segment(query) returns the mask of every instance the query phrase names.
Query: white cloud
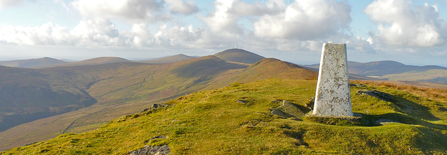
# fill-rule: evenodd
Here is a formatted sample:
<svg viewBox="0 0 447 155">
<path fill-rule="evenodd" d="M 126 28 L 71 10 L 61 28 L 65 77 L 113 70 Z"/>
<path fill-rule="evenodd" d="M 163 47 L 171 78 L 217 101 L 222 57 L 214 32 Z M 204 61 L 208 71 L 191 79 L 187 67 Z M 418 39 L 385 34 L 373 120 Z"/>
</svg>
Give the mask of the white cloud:
<svg viewBox="0 0 447 155">
<path fill-rule="evenodd" d="M 64 27 L 50 23 L 44 24 L 38 27 L 30 27 L 12 26 L 8 25 L 4 26 L 0 26 L 0 42 L 19 45 L 46 45 L 67 46 L 65 45 L 83 47 L 140 47 L 152 45 L 153 41 L 150 33 L 149 33 L 147 24 L 134 24 L 131 31 L 118 31 L 113 24 L 108 20 L 102 20 L 98 19 L 96 20 L 83 20 L 70 31 Z"/>
<path fill-rule="evenodd" d="M 208 16 L 202 18 L 203 20 L 213 32 L 218 33 L 224 33 L 243 34 L 243 27 L 237 24 L 238 18 L 238 16 L 231 13 L 232 4 L 238 0 L 216 0 L 214 3 L 215 11 L 208 14 Z"/>
<path fill-rule="evenodd" d="M 268 14 L 270 15 L 274 14 L 278 14 L 284 10 L 286 6 L 286 5 L 283 0 L 270 0 L 265 3 L 267 4 L 263 4 L 259 2 L 255 2 L 254 4 L 250 4 L 243 1 L 242 1 L 237 0 L 232 3 L 232 6 L 230 12 L 231 12 L 237 15 L 244 16 L 259 16 Z"/>
<path fill-rule="evenodd" d="M 310 40 L 327 37 L 339 33 L 344 30 L 349 29 L 349 25 L 351 21 L 350 13 L 351 7 L 344 2 L 336 2 L 332 0 L 301 0 L 294 2 L 285 9 L 285 11 L 277 15 L 264 15 L 258 21 L 253 24 L 255 35 L 261 37 L 268 37 L 303 40 Z"/>
<path fill-rule="evenodd" d="M 0 9 L 2 8 L 11 6 L 15 6 L 23 2 L 25 0 L 1 0 L 0 3 Z"/>
<path fill-rule="evenodd" d="M 67 43 L 67 38 L 68 32 L 65 27 L 62 27 L 58 25 L 54 25 L 50 22 L 39 27 L 26 27 L 16 26 L 18 27 L 10 26 L 0 26 L 0 41 L 2 41 L 10 44 L 27 45 L 38 45 L 42 44 L 49 45 L 61 44 Z"/>
<path fill-rule="evenodd" d="M 431 6 L 427 4 L 414 6 L 412 10 L 411 1 L 403 0 L 379 0 L 375 1 L 365 8 L 364 12 L 370 16 L 370 20 L 378 24 L 377 28 L 378 32 L 377 36 L 373 35 L 371 40 L 374 42 L 379 42 L 385 45 L 413 47 L 425 47 L 445 44 L 446 32 L 445 22 L 441 17 L 438 9 L 436 5 Z"/>
<path fill-rule="evenodd" d="M 168 9 L 171 10 L 172 13 L 179 13 L 186 14 L 186 15 L 195 13 L 199 10 L 194 1 L 187 1 L 185 2 L 181 0 L 165 0 L 165 1 L 168 5 Z"/>
<path fill-rule="evenodd" d="M 151 22 L 169 19 L 169 15 L 164 14 L 159 12 L 163 10 L 163 2 L 155 0 L 75 0 L 72 4 L 83 16 L 88 17 L 96 17 L 108 19 L 112 18 L 116 18 L 121 19 L 132 22 L 140 22 L 144 21 Z"/>
</svg>

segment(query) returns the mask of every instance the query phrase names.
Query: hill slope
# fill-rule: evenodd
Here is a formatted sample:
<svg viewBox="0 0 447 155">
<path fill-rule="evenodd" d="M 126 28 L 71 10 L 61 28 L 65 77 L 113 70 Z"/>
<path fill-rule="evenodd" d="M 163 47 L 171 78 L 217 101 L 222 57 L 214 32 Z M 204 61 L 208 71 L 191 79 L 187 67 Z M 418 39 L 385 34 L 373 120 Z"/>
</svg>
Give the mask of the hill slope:
<svg viewBox="0 0 447 155">
<path fill-rule="evenodd" d="M 34 59 L 22 60 L 4 61 L 0 61 L 0 65 L 5 66 L 11 67 L 28 68 L 46 67 L 49 66 L 58 65 L 67 63 L 67 62 L 60 60 L 55 59 L 47 57 L 43 57 L 45 58 Z"/>
<path fill-rule="evenodd" d="M 189 56 L 182 54 L 177 54 L 179 55 L 170 56 L 157 59 L 152 60 L 138 61 L 144 63 L 158 64 L 169 63 L 173 63 L 181 61 L 195 58 L 196 57 Z"/>
<path fill-rule="evenodd" d="M 447 70 L 447 68 L 439 66 L 420 66 L 406 65 L 398 62 L 392 61 L 378 61 L 363 63 L 349 61 L 348 64 L 349 73 L 364 76 L 376 76 L 378 77 L 390 74 L 398 74 L 408 72 L 418 72 L 430 70 L 435 69 L 440 69 Z M 314 65 L 307 66 L 316 69 L 320 68 L 318 64 Z"/>
<path fill-rule="evenodd" d="M 381 76 L 389 74 L 396 74 L 408 72 L 413 71 L 423 71 L 433 69 L 447 69 L 443 67 L 439 66 L 420 66 L 406 65 L 398 62 L 392 61 L 377 61 L 375 62 L 361 63 L 355 62 L 351 62 L 348 64 L 349 68 L 349 72 L 355 74 L 366 76 Z"/>
<path fill-rule="evenodd" d="M 260 60 L 265 58 L 254 53 L 252 53 L 242 49 L 227 49 L 229 50 L 225 50 L 214 55 L 217 57 L 223 60 L 227 61 L 231 61 L 235 62 L 251 64 L 255 63 Z"/>
<path fill-rule="evenodd" d="M 155 146 L 168 144 L 173 154 L 443 154 L 447 153 L 447 111 L 447 99 L 445 94 L 437 97 L 431 96 L 431 92 L 425 91 L 417 94 L 418 89 L 403 90 L 389 85 L 370 83 L 355 83 L 360 87 L 352 86 L 351 91 L 353 111 L 364 114 L 364 126 L 343 126 L 322 124 L 305 119 L 286 119 L 282 117 L 270 114 L 270 110 L 279 106 L 278 100 L 287 100 L 301 107 L 314 95 L 315 91 L 316 80 L 291 80 L 271 79 L 252 83 L 244 84 L 235 83 L 229 87 L 213 90 L 193 93 L 167 102 L 170 106 L 135 114 L 123 116 L 104 125 L 99 129 L 79 134 L 64 134 L 50 140 L 12 149 L 1 154 L 33 154 L 37 153 L 54 154 L 125 154 L 149 144 Z M 371 96 L 359 93 L 366 90 L 373 90 L 388 93 L 393 100 L 387 101 Z M 401 123 L 391 123 L 378 126 L 372 124 L 377 121 L 386 119 Z M 166 136 L 166 139 L 160 138 L 152 138 L 158 136 Z"/>
<path fill-rule="evenodd" d="M 49 67 L 55 67 L 72 66 L 80 66 L 95 65 L 108 64 L 112 63 L 116 63 L 131 62 L 130 60 L 122 59 L 124 58 L 114 57 L 97 57 L 99 58 L 94 58 L 81 61 L 75 62 L 65 63 L 67 64 L 55 65 Z"/>
<path fill-rule="evenodd" d="M 384 80 L 414 81 L 427 82 L 431 82 L 441 84 L 447 84 L 447 68 L 439 66 L 420 66 L 406 65 L 398 62 L 392 61 L 379 61 L 364 63 L 355 62 L 349 61 L 348 64 L 349 73 L 354 77 L 358 79 L 369 80 L 377 80 L 381 79 Z M 313 69 L 318 69 L 320 65 L 310 65 L 309 67 Z M 366 76 L 368 77 L 356 77 L 356 75 Z M 371 79 L 366 78 L 370 77 Z"/>
<path fill-rule="evenodd" d="M 316 72 L 311 71 L 275 59 L 263 61 L 254 65 L 248 70 L 246 65 L 241 65 L 227 62 L 215 56 L 207 56 L 169 64 L 118 63 L 98 65 L 47 68 L 42 70 L 51 74 L 56 74 L 68 75 L 61 79 L 61 81 L 66 81 L 77 85 L 73 85 L 84 90 L 99 102 L 86 108 L 17 126 L 14 130 L 8 130 L 0 133 L 0 143 L 4 144 L 0 149 L 9 148 L 12 146 L 18 146 L 35 141 L 41 141 L 65 132 L 80 132 L 94 129 L 105 123 L 119 116 L 137 112 L 151 104 L 158 103 L 189 93 L 202 90 L 219 88 L 235 82 L 251 82 L 257 80 L 274 77 L 278 78 L 305 79 L 316 76 Z M 278 71 L 283 71 L 287 73 L 278 74 Z M 31 136 L 26 133 L 36 133 Z"/>
<path fill-rule="evenodd" d="M 317 78 L 318 74 L 317 72 L 309 70 L 297 65 L 282 61 L 272 58 L 265 58 L 248 67 L 248 68 L 238 75 L 238 82 L 250 82 L 255 81 L 272 78 L 291 79 L 310 79 Z"/>
<path fill-rule="evenodd" d="M 0 127 L 0 131 L 3 131 L 20 124 L 51 116 L 75 110 L 92 105 L 97 101 L 84 91 L 76 87 L 72 87 L 68 84 L 61 81 L 62 76 L 50 76 L 43 71 L 32 69 L 13 68 L 0 66 Z M 55 84 L 61 84 L 56 86 Z"/>
</svg>

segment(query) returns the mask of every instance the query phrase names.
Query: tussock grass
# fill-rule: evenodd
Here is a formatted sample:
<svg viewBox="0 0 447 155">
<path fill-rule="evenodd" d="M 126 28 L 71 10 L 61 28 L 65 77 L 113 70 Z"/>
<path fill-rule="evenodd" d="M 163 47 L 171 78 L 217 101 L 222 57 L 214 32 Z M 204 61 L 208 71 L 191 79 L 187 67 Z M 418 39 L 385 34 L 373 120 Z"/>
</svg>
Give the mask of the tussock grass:
<svg viewBox="0 0 447 155">
<path fill-rule="evenodd" d="M 315 93 L 316 80 L 291 80 L 270 79 L 246 84 L 238 83 L 219 89 L 198 92 L 183 96 L 167 102 L 170 106 L 132 115 L 125 115 L 110 122 L 95 130 L 78 134 L 67 133 L 50 140 L 12 149 L 0 154 L 32 154 L 36 153 L 49 154 L 123 154 L 143 147 L 147 145 L 157 145 L 168 144 L 174 154 L 443 154 L 447 153 L 447 131 L 446 112 L 435 108 L 440 106 L 445 107 L 447 103 L 435 100 L 406 91 L 383 85 L 369 83 L 363 87 L 351 87 L 353 111 L 362 114 L 370 123 L 382 118 L 390 119 L 402 123 L 390 123 L 382 126 L 372 125 L 352 125 L 348 126 L 332 125 L 305 120 L 286 119 L 270 114 L 270 109 L 278 107 L 279 103 L 270 101 L 286 100 L 298 105 L 304 105 Z M 414 108 L 402 108 L 394 103 L 381 100 L 371 96 L 358 94 L 357 91 L 364 90 L 376 90 L 390 94 L 396 99 L 392 102 L 401 102 Z M 166 139 L 149 139 L 160 135 L 166 136 Z M 246 104 L 235 102 L 242 99 Z"/>
</svg>

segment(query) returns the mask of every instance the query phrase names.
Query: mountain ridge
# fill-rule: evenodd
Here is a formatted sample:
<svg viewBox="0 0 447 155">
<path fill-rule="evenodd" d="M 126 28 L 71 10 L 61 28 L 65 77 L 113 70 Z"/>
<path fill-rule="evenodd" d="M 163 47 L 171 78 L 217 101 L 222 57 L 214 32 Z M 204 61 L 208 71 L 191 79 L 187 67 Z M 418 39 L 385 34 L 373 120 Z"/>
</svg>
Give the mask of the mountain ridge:
<svg viewBox="0 0 447 155">
<path fill-rule="evenodd" d="M 5 66 L 11 67 L 26 68 L 33 68 L 44 67 L 63 64 L 67 63 L 69 63 L 64 61 L 48 57 L 44 57 L 44 58 L 31 59 L 19 60 L 4 61 L 0 61 L 0 65 Z"/>
<path fill-rule="evenodd" d="M 235 49 L 228 49 L 218 53 L 214 54 L 214 56 L 226 61 L 231 61 L 249 64 L 251 64 L 255 63 L 260 60 L 265 58 L 257 54 L 241 49 L 233 48 Z"/>
<path fill-rule="evenodd" d="M 246 69 L 246 65 L 230 63 L 213 55 L 167 64 L 148 64 L 132 62 L 126 62 L 84 66 L 63 66 L 38 69 L 48 75 L 60 77 L 58 81 L 67 81 L 66 86 L 61 85 L 62 83 L 50 84 L 57 88 L 62 89 L 66 87 L 74 87 L 82 89 L 98 101 L 91 106 L 75 111 L 38 120 L 15 127 L 16 130 L 8 130 L 0 133 L 0 143 L 9 143 L 8 147 L 20 145 L 34 141 L 44 140 L 49 136 L 41 137 L 49 133 L 53 135 L 55 133 L 70 132 L 74 131 L 79 132 L 94 129 L 98 127 L 102 124 L 121 115 L 138 112 L 143 107 L 148 104 L 157 103 L 170 98 L 198 91 L 218 88 L 238 81 L 241 77 L 237 74 Z M 28 141 L 14 140 L 10 140 L 15 138 L 20 139 L 25 139 L 26 133 L 21 133 L 17 131 L 28 132 L 32 132 L 34 128 L 50 128 L 47 133 L 40 132 L 34 137 L 26 136 Z M 251 71 L 254 75 L 258 72 L 271 72 L 266 70 Z M 250 82 L 258 78 L 246 78 L 245 81 Z M 269 77 L 276 77 L 272 73 Z M 5 148 L 5 146 L 0 146 L 0 149 Z M 313 76 L 317 74 L 312 71 Z M 224 77 L 230 76 L 228 80 Z M 226 74 L 232 72 L 236 74 Z M 4 141 L 7 137 L 8 142 Z M 65 124 L 56 126 L 56 124 Z"/>
<path fill-rule="evenodd" d="M 169 56 L 156 59 L 150 60 L 139 61 L 137 62 L 146 63 L 160 64 L 165 63 L 173 63 L 186 60 L 196 58 L 196 57 L 189 56 L 182 54 L 176 54 L 178 55 Z"/>
</svg>

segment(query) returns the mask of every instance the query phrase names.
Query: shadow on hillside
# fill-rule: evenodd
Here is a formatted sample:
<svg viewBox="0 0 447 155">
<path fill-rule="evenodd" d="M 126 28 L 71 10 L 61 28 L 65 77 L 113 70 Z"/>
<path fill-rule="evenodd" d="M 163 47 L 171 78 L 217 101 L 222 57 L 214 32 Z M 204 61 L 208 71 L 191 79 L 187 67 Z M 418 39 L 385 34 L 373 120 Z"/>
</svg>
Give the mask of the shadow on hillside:
<svg viewBox="0 0 447 155">
<path fill-rule="evenodd" d="M 402 114 L 398 113 L 386 113 L 388 114 L 376 115 L 363 115 L 363 119 L 368 121 L 369 123 L 366 125 L 371 126 L 380 126 L 379 121 L 383 121 L 386 123 L 399 123 L 416 125 L 420 125 L 432 128 L 442 129 L 445 130 L 447 129 L 447 125 L 437 124 L 435 124 L 416 118 Z"/>
<path fill-rule="evenodd" d="M 366 94 L 384 101 L 393 103 L 393 104 L 398 112 L 406 113 L 408 115 L 418 119 L 423 119 L 433 121 L 441 120 L 435 116 L 430 112 L 430 108 L 416 103 L 414 102 L 398 96 L 374 90 L 371 91 L 360 91 L 357 93 L 362 94 Z"/>
<path fill-rule="evenodd" d="M 444 134 L 436 130 L 434 130 L 430 128 L 418 128 L 419 132 L 423 134 L 419 134 L 415 139 L 416 147 L 423 151 L 425 155 L 426 154 L 433 154 L 433 150 L 439 151 L 444 153 L 447 152 L 447 146 L 446 148 L 447 142 L 447 135 Z"/>
<path fill-rule="evenodd" d="M 215 75 L 228 70 L 235 69 L 247 68 L 247 66 L 242 65 L 216 61 L 212 60 L 204 60 L 200 61 L 188 64 L 185 65 L 174 69 L 172 71 L 178 75 L 178 76 L 186 78 L 190 78 L 204 76 L 210 76 Z"/>
</svg>

